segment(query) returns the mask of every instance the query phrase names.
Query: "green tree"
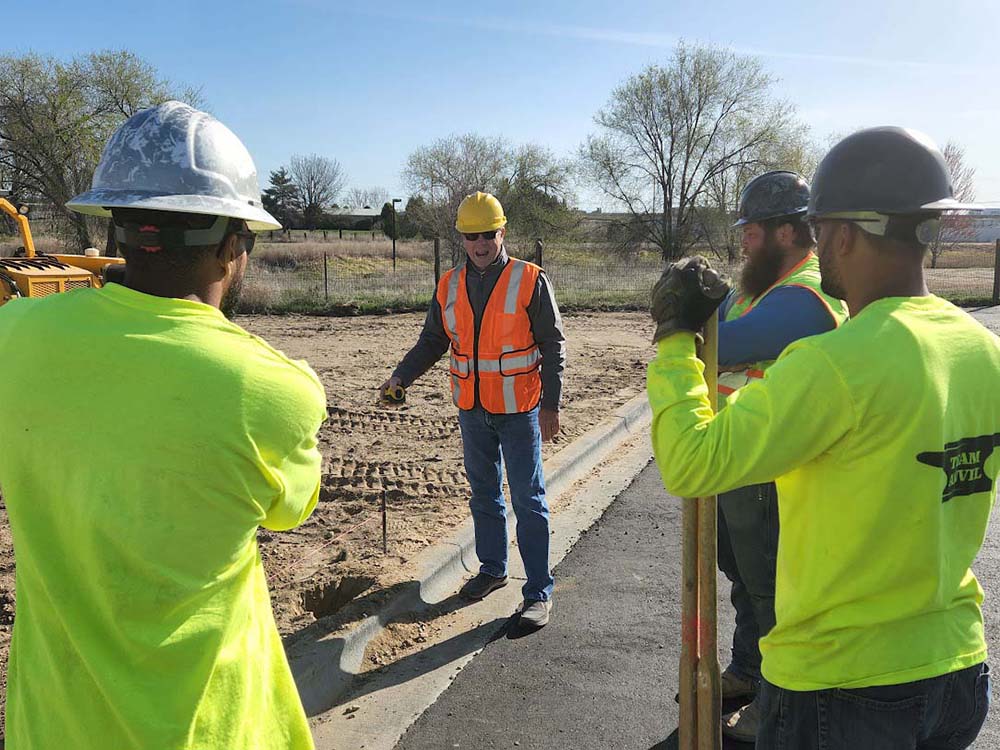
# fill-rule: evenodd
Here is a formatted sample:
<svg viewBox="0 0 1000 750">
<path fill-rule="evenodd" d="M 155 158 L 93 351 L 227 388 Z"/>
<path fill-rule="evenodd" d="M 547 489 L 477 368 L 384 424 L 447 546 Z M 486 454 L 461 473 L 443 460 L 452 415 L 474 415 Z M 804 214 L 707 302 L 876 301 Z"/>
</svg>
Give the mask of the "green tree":
<svg viewBox="0 0 1000 750">
<path fill-rule="evenodd" d="M 292 228 L 301 210 L 301 201 L 298 189 L 286 168 L 283 166 L 269 173 L 269 187 L 263 191 L 262 196 L 263 207 L 279 221 L 285 229 Z"/>
<path fill-rule="evenodd" d="M 391 202 L 385 202 L 382 208 L 380 216 L 382 230 L 385 235 L 391 239 L 399 239 L 397 223 L 397 215 Z"/>
<path fill-rule="evenodd" d="M 64 204 L 75 195 L 90 188 L 93 173 L 107 140 L 122 122 L 140 110 L 176 96 L 183 97 L 195 107 L 201 104 L 200 91 L 189 89 L 178 92 L 170 82 L 160 77 L 152 65 L 127 50 L 108 50 L 78 56 L 68 61 L 32 53 L 0 56 L 0 163 L 10 179 L 28 194 L 50 204 L 74 244 L 82 248 L 91 245 L 91 232 L 103 230 L 110 236 L 109 221 L 84 217 L 67 209 Z"/>
</svg>

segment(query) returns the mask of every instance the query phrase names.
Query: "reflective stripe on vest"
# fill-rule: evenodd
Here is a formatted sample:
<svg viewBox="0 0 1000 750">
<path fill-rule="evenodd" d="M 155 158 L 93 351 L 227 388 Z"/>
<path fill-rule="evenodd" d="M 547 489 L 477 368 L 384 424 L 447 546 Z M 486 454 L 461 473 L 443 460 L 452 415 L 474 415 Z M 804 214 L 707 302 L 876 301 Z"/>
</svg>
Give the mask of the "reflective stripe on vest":
<svg viewBox="0 0 1000 750">
<path fill-rule="evenodd" d="M 539 372 L 541 356 L 533 337 L 527 311 L 541 269 L 533 264 L 511 258 L 502 271 L 484 308 L 478 340 L 476 339 L 474 318 L 466 287 L 467 268 L 464 263 L 449 271 L 440 281 L 437 292 L 445 330 L 451 342 L 450 363 L 450 377 L 453 401 L 460 409 L 474 408 L 478 388 L 480 404 L 488 411 L 494 413 L 516 413 L 528 411 L 536 406 L 540 397 L 541 383 Z M 473 353 L 477 349 L 479 358 L 474 359 Z"/>
<path fill-rule="evenodd" d="M 812 292 L 826 308 L 830 314 L 836 328 L 847 319 L 847 308 L 843 301 L 822 292 L 818 258 L 811 251 L 807 256 L 764 292 L 755 298 L 751 299 L 739 297 L 725 315 L 726 321 L 734 320 L 750 312 L 773 290 L 785 286 L 796 286 L 805 288 Z M 773 360 L 750 363 L 738 371 L 718 373 L 718 393 L 727 397 L 752 380 L 763 378 L 766 370 L 774 361 Z"/>
</svg>

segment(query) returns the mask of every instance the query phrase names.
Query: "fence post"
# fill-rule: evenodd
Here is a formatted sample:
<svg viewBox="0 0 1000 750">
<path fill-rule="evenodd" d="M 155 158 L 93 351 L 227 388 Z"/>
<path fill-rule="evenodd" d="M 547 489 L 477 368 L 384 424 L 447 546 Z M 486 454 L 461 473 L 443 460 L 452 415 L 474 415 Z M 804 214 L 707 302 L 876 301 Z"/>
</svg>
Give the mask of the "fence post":
<svg viewBox="0 0 1000 750">
<path fill-rule="evenodd" d="M 272 229 L 269 233 L 269 241 L 273 241 L 273 231 Z"/>
<path fill-rule="evenodd" d="M 328 282 L 328 255 L 325 251 L 323 255 L 324 263 L 324 298 L 327 303 L 329 301 Z"/>
<path fill-rule="evenodd" d="M 308 239 L 308 234 L 307 232 L 303 232 L 303 237 L 304 241 L 307 241 Z"/>
<path fill-rule="evenodd" d="M 435 289 L 440 279 L 440 238 L 434 238 L 433 246 L 434 260 L 434 267 Z"/>
<path fill-rule="evenodd" d="M 997 239 L 995 245 L 994 272 L 992 298 L 992 303 L 994 306 L 1000 304 L 1000 239 Z"/>
<path fill-rule="evenodd" d="M 534 263 L 541 267 L 543 264 L 543 242 L 541 238 L 536 238 L 534 252 Z"/>
<path fill-rule="evenodd" d="M 343 238 L 343 230 L 342 228 L 338 230 L 339 235 L 339 239 L 342 240 Z"/>
<path fill-rule="evenodd" d="M 373 242 L 375 239 L 375 233 L 373 230 L 371 233 L 371 238 Z"/>
<path fill-rule="evenodd" d="M 325 230 L 323 230 L 323 237 L 324 243 L 327 239 L 327 231 Z"/>
</svg>

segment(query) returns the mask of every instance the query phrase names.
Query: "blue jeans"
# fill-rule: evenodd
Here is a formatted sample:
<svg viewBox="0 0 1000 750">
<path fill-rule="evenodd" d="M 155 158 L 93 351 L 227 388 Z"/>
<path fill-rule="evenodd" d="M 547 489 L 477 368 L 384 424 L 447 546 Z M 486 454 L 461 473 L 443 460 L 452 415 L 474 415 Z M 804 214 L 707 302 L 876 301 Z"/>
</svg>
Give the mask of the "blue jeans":
<svg viewBox="0 0 1000 750">
<path fill-rule="evenodd" d="M 763 681 L 760 697 L 761 721 L 755 747 L 760 750 L 963 750 L 974 742 L 987 716 L 990 698 L 989 669 L 985 663 L 941 676 L 903 684 L 852 689 L 835 689 L 805 692 L 785 690 Z"/>
<path fill-rule="evenodd" d="M 775 625 L 774 599 L 779 525 L 777 491 L 774 482 L 744 487 L 720 494 L 718 498 L 718 566 L 732 584 L 730 597 L 735 609 L 736 619 L 729 670 L 745 679 L 760 680 L 761 656 L 758 643 Z"/>
<path fill-rule="evenodd" d="M 480 572 L 496 577 L 506 576 L 508 542 L 505 501 L 502 490 L 502 469 L 505 464 L 516 523 L 517 540 L 527 579 L 521 591 L 525 599 L 548 600 L 551 596 L 554 581 L 549 568 L 549 510 L 546 502 L 541 453 L 541 439 L 537 407 L 530 412 L 515 414 L 491 414 L 477 407 L 471 410 L 459 410 L 459 422 L 462 434 L 465 467 L 471 490 L 470 506 L 474 522 L 477 555 L 481 564 Z"/>
</svg>

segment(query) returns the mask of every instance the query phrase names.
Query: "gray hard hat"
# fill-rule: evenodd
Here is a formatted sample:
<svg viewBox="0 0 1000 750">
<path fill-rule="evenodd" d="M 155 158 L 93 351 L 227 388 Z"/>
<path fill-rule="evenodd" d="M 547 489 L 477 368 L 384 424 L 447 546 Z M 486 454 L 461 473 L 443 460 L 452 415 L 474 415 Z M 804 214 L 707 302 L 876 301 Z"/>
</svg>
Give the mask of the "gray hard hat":
<svg viewBox="0 0 1000 750">
<path fill-rule="evenodd" d="M 170 101 L 135 114 L 118 129 L 106 145 L 92 181 L 92 189 L 70 200 L 66 206 L 80 213 L 110 217 L 110 208 L 131 208 L 221 216 L 244 220 L 252 231 L 279 229 L 281 224 L 262 207 L 256 169 L 250 154 L 236 135 L 212 116 L 178 101 Z"/>
<path fill-rule="evenodd" d="M 955 210 L 979 210 L 981 205 L 955 201 L 952 180 L 942 153 L 928 136 L 916 130 L 890 126 L 861 130 L 843 139 L 831 149 L 821 162 L 815 175 L 808 207 L 809 217 L 850 218 L 856 214 L 912 215 Z"/>
<path fill-rule="evenodd" d="M 793 216 L 805 213 L 810 195 L 809 183 L 800 175 L 789 171 L 779 170 L 765 173 L 756 177 L 747 184 L 741 192 L 739 203 L 738 218 L 733 227 L 785 216 Z"/>
</svg>

